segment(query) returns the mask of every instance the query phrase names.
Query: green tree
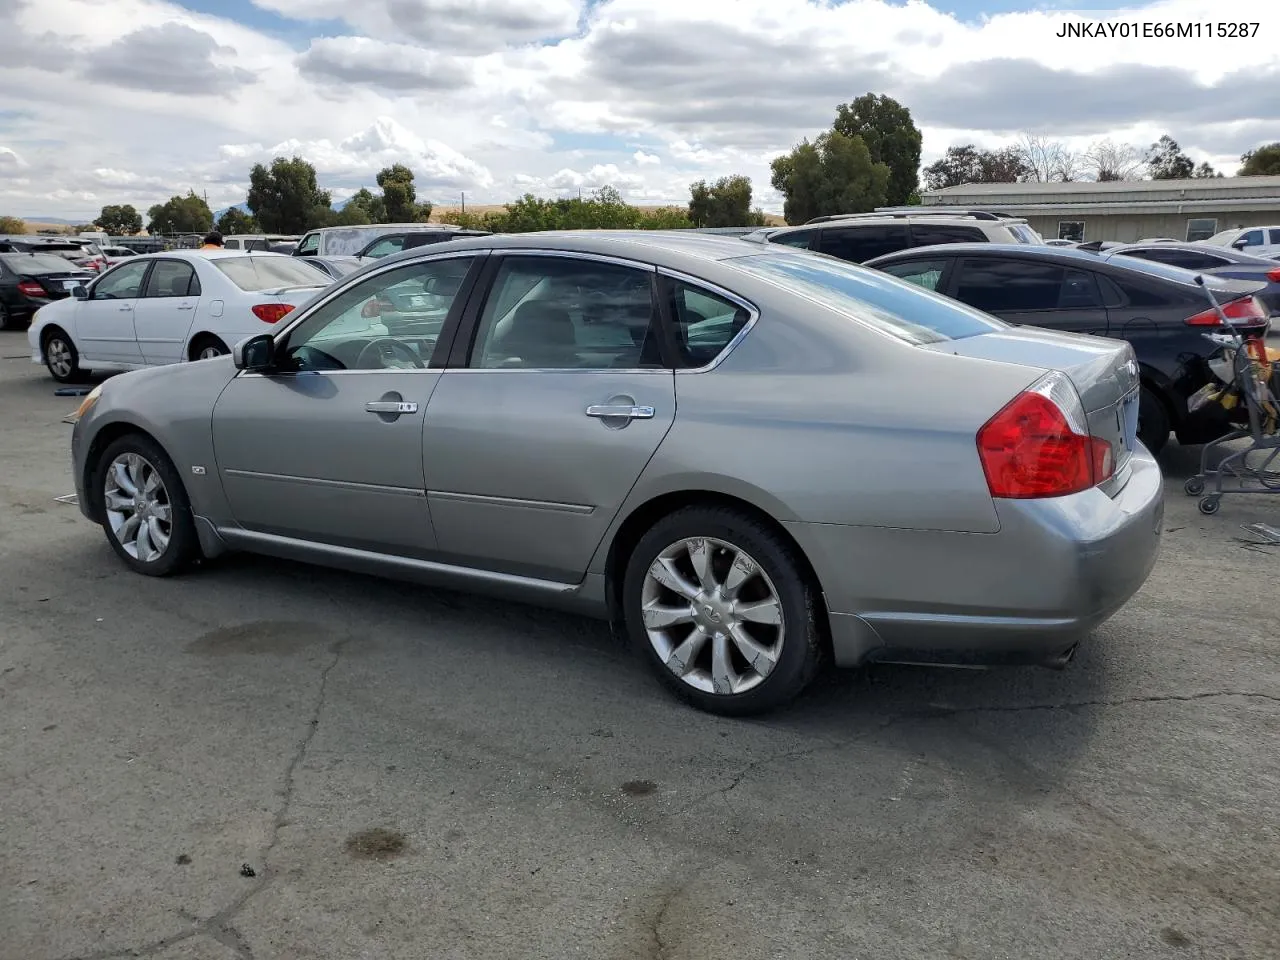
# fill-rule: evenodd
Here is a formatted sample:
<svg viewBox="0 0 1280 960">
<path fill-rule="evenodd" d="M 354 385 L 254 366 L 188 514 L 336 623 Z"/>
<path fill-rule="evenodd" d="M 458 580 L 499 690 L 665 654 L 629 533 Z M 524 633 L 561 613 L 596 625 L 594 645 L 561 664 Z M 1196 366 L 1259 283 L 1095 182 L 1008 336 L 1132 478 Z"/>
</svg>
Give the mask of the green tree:
<svg viewBox="0 0 1280 960">
<path fill-rule="evenodd" d="M 867 212 L 885 203 L 890 175 L 889 166 L 872 161 L 869 150 L 860 137 L 848 137 L 836 132 L 820 134 L 812 143 L 806 139 L 789 153 L 773 159 L 771 166 L 773 187 L 785 196 L 784 216 L 788 224 L 804 223 L 818 216 L 833 214 Z"/>
<path fill-rule="evenodd" d="M 10 234 L 19 235 L 27 233 L 27 227 L 25 221 L 19 218 L 10 216 L 0 216 L 0 234 Z"/>
<path fill-rule="evenodd" d="M 97 225 L 107 234 L 117 236 L 130 236 L 138 234 L 142 230 L 143 224 L 142 217 L 132 205 L 108 205 L 103 207 L 97 220 Z"/>
<path fill-rule="evenodd" d="M 974 183 L 1007 183 L 1018 182 L 1029 175 L 1029 170 L 1018 148 L 1010 147 L 995 151 L 981 150 L 971 143 L 949 147 L 943 157 L 923 170 L 924 181 L 928 189 L 934 190 Z"/>
<path fill-rule="evenodd" d="M 694 224 L 690 219 L 686 209 L 677 207 L 662 207 L 654 210 L 642 211 L 638 226 L 642 229 L 660 230 L 683 229 L 693 228 Z M 763 222 L 763 214 L 758 214 Z M 750 215 L 758 215 L 757 211 Z"/>
<path fill-rule="evenodd" d="M 1194 169 L 1192 176 L 1194 178 L 1223 178 L 1223 174 L 1217 171 L 1207 162 L 1203 162 Z"/>
<path fill-rule="evenodd" d="M 751 209 L 752 187 L 750 179 L 742 174 L 719 178 L 712 186 L 704 180 L 691 184 L 688 211 L 688 219 L 698 227 L 764 226 L 764 213 Z"/>
<path fill-rule="evenodd" d="M 896 206 L 907 204 L 911 194 L 918 189 L 923 135 L 913 122 L 909 109 L 888 96 L 868 93 L 846 104 L 838 105 L 836 118 L 831 130 L 848 138 L 860 137 L 865 144 L 873 163 L 886 165 L 890 173 L 885 193 L 885 203 Z"/>
<path fill-rule="evenodd" d="M 362 213 L 358 214 L 367 218 L 363 222 L 370 223 L 383 223 L 390 222 L 387 217 L 384 203 L 382 198 L 375 195 L 366 188 L 361 187 L 348 201 L 343 210 L 344 213 L 354 205 Z M 357 212 L 353 211 L 353 216 Z"/>
<path fill-rule="evenodd" d="M 394 223 L 427 222 L 431 216 L 432 204 L 416 202 L 416 192 L 414 184 L 414 173 L 406 166 L 398 163 L 379 171 L 376 180 L 383 193 L 382 202 L 386 218 L 385 222 Z"/>
<path fill-rule="evenodd" d="M 297 156 L 288 159 L 281 157 L 274 158 L 269 168 L 257 163 L 251 170 L 247 203 L 257 222 L 266 233 L 299 234 L 324 221 L 331 209 L 331 194 L 318 187 L 314 165 Z"/>
<path fill-rule="evenodd" d="M 234 206 L 227 209 L 216 222 L 216 230 L 225 235 L 251 234 L 260 232 L 256 221 L 253 216 Z"/>
<path fill-rule="evenodd" d="M 152 234 L 179 233 L 205 233 L 213 226 L 213 215 L 206 201 L 192 190 L 185 196 L 173 196 L 165 203 L 152 206 L 148 212 L 148 232 Z"/>
<path fill-rule="evenodd" d="M 1242 166 L 1239 171 L 1238 176 L 1253 176 L 1280 175 L 1280 140 L 1244 153 L 1241 157 Z"/>
<path fill-rule="evenodd" d="M 1166 134 L 1150 147 L 1147 153 L 1146 161 L 1151 178 L 1155 180 L 1184 179 L 1192 177 L 1196 165 L 1181 149 L 1177 142 L 1170 136 Z"/>
</svg>

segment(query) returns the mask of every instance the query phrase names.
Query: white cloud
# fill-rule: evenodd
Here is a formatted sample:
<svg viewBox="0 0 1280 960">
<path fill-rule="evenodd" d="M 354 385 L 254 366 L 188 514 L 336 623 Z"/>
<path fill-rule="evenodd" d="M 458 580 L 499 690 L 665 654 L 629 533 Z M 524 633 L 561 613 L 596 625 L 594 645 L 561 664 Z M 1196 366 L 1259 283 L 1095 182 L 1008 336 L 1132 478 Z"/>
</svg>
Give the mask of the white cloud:
<svg viewBox="0 0 1280 960">
<path fill-rule="evenodd" d="M 1262 24 L 1254 39 L 1058 39 L 1060 23 L 1096 14 L 1027 11 L 965 23 L 922 2 L 774 0 L 606 0 L 589 6 L 578 0 L 252 0 L 257 6 L 294 20 L 293 43 L 222 16 L 196 13 L 171 0 L 0 0 L 0 201 L 4 212 L 88 216 L 102 203 L 132 203 L 140 208 L 193 187 L 219 206 L 242 199 L 250 165 L 297 152 L 316 164 L 322 184 L 341 197 L 394 161 L 414 168 L 423 198 L 442 199 L 461 189 L 477 203 L 501 202 L 523 192 L 585 192 L 609 183 L 637 201 L 684 201 L 690 182 L 743 172 L 754 180 L 756 203 L 776 211 L 781 201 L 769 187 L 769 159 L 830 125 L 837 105 L 870 90 L 893 96 L 910 108 L 924 135 L 925 164 L 956 142 L 998 146 L 1032 128 L 1080 146 L 1101 137 L 1144 145 L 1169 132 L 1190 155 L 1232 171 L 1240 152 L 1279 135 L 1280 7 L 1271 0 L 1234 0 L 1229 19 Z M 1221 2 L 1165 0 L 1131 6 L 1113 15 L 1128 23 L 1215 22 L 1224 18 Z"/>
</svg>

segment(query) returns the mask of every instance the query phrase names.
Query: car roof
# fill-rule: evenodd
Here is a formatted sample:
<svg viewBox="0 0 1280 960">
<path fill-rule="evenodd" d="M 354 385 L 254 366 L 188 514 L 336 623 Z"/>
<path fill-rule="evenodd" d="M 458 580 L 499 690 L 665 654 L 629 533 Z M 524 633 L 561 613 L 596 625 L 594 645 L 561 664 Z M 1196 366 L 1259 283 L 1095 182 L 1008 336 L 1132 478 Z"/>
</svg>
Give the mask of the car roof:
<svg viewBox="0 0 1280 960">
<path fill-rule="evenodd" d="M 867 265 L 899 259 L 904 259 L 923 253 L 938 255 L 970 254 L 975 255 L 1015 255 L 1056 260 L 1064 263 L 1085 262 L 1096 264 L 1101 262 L 1096 254 L 1075 248 L 1054 245 L 977 242 L 962 242 L 912 247 L 886 254 L 868 261 Z"/>
<path fill-rule="evenodd" d="M 1223 247 L 1192 242 L 1174 241 L 1175 242 L 1145 243 L 1128 243 L 1103 250 L 1104 258 L 1116 255 L 1123 255 L 1127 250 L 1144 249 L 1165 249 L 1180 250 L 1224 258 L 1238 265 L 1264 266 L 1269 262 L 1266 258 L 1244 253 L 1229 247 Z"/>
<path fill-rule="evenodd" d="M 735 236 L 659 230 L 575 230 L 571 231 L 548 231 L 514 234 L 492 234 L 462 238 L 398 252 L 379 260 L 383 264 L 455 251 L 488 249 L 514 251 L 522 249 L 588 253 L 606 256 L 629 257 L 658 264 L 690 258 L 715 261 L 762 254 L 761 245 Z"/>
</svg>

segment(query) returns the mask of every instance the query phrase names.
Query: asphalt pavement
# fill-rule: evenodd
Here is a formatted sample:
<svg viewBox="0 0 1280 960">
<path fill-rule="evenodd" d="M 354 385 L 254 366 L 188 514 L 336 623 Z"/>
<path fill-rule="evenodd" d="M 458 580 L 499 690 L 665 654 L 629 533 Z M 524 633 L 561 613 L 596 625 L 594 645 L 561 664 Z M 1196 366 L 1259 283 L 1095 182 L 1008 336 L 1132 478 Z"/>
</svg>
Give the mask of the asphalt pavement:
<svg viewBox="0 0 1280 960">
<path fill-rule="evenodd" d="M 1180 489 L 1197 453 L 1172 446 L 1163 457 L 1168 499 L 1162 558 L 1142 593 L 1094 635 L 1067 670 L 954 671 L 893 667 L 829 675 L 788 711 L 751 722 L 712 718 L 675 703 L 599 623 L 509 604 L 276 561 L 233 556 L 167 582 L 129 574 L 77 508 L 54 500 L 72 492 L 64 416 L 75 407 L 27 357 L 22 333 L 0 333 L 0 929 L 2 960 L 150 957 L 160 960 L 601 958 L 605 960 L 1028 958 L 1266 958 L 1280 955 L 1280 546 L 1260 546 L 1242 524 L 1280 521 L 1280 499 L 1226 498 L 1219 515 L 1204 518 Z"/>
</svg>

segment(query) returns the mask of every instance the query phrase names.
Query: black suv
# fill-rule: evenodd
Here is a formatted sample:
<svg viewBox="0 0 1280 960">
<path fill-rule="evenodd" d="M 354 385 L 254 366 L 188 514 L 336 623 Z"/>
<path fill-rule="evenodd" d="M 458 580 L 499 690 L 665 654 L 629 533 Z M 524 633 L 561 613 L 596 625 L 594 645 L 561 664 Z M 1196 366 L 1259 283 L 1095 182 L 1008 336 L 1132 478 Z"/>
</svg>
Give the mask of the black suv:
<svg viewBox="0 0 1280 960">
<path fill-rule="evenodd" d="M 1044 241 L 1023 219 L 987 211 L 915 206 L 867 213 L 819 217 L 802 226 L 760 229 L 742 238 L 747 240 L 779 244 L 817 251 L 850 262 L 859 263 L 904 249 L 948 243 L 983 242 L 1039 245 Z"/>
<path fill-rule="evenodd" d="M 1139 437 L 1153 453 L 1165 445 L 1171 429 L 1182 444 L 1205 443 L 1228 431 L 1227 421 L 1215 413 L 1189 414 L 1186 400 L 1213 377 L 1207 361 L 1221 348 L 1203 335 L 1221 330 L 1221 323 L 1205 293 L 1211 291 L 1236 329 L 1244 335 L 1264 335 L 1269 327 L 1268 310 L 1258 297 L 1266 283 L 1203 274 L 1204 289 L 1195 283 L 1196 272 L 1130 257 L 1100 259 L 1096 254 L 1062 247 L 986 244 L 953 244 L 901 251 L 864 264 L 955 299 L 1010 323 L 1124 339 L 1133 346 L 1140 370 L 1141 385 Z"/>
</svg>

